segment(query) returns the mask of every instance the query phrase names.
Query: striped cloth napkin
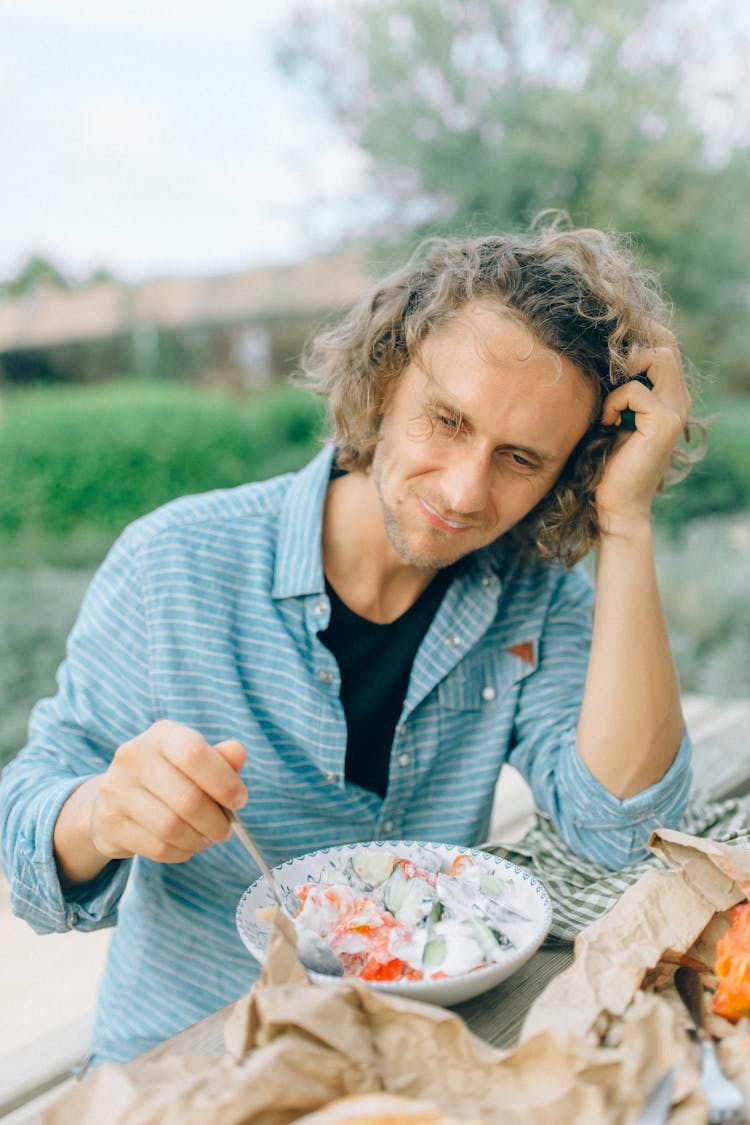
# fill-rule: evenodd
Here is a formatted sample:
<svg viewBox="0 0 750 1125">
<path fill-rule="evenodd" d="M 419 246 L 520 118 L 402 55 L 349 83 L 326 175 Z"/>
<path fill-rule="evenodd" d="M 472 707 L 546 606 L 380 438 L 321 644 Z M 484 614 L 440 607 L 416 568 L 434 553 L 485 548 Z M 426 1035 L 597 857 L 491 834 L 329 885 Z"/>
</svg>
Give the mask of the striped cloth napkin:
<svg viewBox="0 0 750 1125">
<path fill-rule="evenodd" d="M 659 858 L 652 856 L 614 872 L 576 855 L 558 835 L 549 818 L 537 811 L 535 823 L 522 840 L 506 844 L 500 842 L 484 845 L 482 849 L 529 870 L 547 889 L 553 904 L 553 922 L 546 944 L 564 944 L 572 942 L 580 931 L 610 909 L 626 890 L 651 868 L 665 866 Z M 738 800 L 708 801 L 693 798 L 678 829 L 689 834 L 713 839 L 725 843 L 750 846 L 750 824 L 742 802 Z"/>
</svg>

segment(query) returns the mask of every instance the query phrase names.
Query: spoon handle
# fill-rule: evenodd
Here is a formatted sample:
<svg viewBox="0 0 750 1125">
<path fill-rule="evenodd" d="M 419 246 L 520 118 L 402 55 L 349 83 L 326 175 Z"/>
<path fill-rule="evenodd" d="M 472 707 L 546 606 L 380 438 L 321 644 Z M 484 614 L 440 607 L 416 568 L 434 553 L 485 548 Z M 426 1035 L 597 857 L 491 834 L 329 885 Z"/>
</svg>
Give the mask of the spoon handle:
<svg viewBox="0 0 750 1125">
<path fill-rule="evenodd" d="M 233 810 L 224 808 L 224 810 L 235 834 L 258 865 L 269 887 L 278 906 L 282 908 L 282 903 L 273 874 L 260 851 L 250 835 Z"/>
<path fill-rule="evenodd" d="M 707 1036 L 703 982 L 695 969 L 685 966 L 680 966 L 675 973 L 674 979 L 676 988 L 688 1011 L 695 1027 L 701 1037 Z"/>
</svg>

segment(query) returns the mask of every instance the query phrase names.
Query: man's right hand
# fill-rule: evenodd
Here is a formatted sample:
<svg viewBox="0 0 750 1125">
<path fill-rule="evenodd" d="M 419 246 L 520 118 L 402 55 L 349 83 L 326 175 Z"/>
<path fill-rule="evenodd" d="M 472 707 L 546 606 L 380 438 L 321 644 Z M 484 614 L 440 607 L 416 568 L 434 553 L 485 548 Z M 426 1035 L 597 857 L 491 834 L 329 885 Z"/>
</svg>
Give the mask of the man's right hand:
<svg viewBox="0 0 750 1125">
<path fill-rule="evenodd" d="M 77 788 L 62 808 L 54 830 L 54 847 L 60 878 L 65 885 L 83 884 L 94 878 L 110 860 L 141 855 L 159 862 L 176 863 L 187 861 L 193 854 L 229 837 L 231 829 L 222 807 L 237 809 L 244 805 L 248 793 L 238 773 L 246 758 L 242 744 L 232 739 L 211 747 L 198 731 L 165 719 L 118 748 L 108 769 Z"/>
</svg>

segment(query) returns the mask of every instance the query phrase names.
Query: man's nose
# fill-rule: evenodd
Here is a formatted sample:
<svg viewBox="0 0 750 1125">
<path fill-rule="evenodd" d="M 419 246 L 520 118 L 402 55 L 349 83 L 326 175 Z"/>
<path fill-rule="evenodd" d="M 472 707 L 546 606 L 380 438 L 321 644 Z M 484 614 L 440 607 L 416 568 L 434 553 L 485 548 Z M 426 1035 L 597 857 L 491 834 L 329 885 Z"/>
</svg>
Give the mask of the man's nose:
<svg viewBox="0 0 750 1125">
<path fill-rule="evenodd" d="M 471 450 L 465 447 L 456 451 L 450 463 L 443 471 L 441 482 L 441 489 L 444 502 L 454 513 L 466 515 L 483 511 L 486 506 L 491 476 L 491 460 L 485 452 L 479 449 Z"/>
</svg>

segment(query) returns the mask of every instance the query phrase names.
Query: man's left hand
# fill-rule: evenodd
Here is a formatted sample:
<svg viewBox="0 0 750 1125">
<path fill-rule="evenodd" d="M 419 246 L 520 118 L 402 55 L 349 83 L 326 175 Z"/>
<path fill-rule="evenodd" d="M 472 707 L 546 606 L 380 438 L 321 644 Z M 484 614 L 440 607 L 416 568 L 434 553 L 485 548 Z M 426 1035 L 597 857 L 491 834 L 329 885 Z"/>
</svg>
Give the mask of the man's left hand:
<svg viewBox="0 0 750 1125">
<path fill-rule="evenodd" d="M 683 432 L 689 417 L 691 398 L 686 384 L 682 360 L 675 337 L 668 330 L 660 328 L 653 347 L 633 349 L 628 361 L 628 369 L 634 377 L 642 373 L 648 376 L 651 388 L 635 378 L 616 387 L 605 399 L 601 421 L 606 426 L 619 425 L 622 411 L 629 409 L 635 414 L 635 429 L 622 437 L 610 457 L 602 480 L 596 492 L 596 503 L 602 533 L 622 533 L 650 518 L 652 504 L 676 444 Z"/>
</svg>

